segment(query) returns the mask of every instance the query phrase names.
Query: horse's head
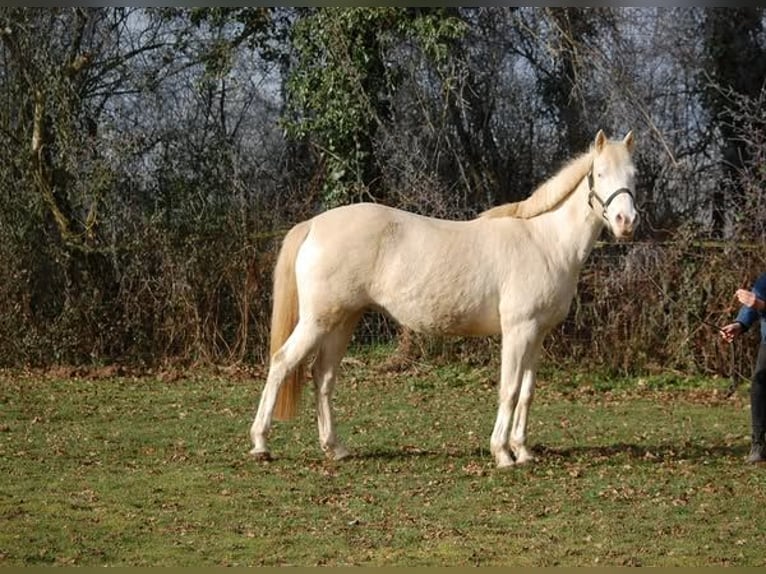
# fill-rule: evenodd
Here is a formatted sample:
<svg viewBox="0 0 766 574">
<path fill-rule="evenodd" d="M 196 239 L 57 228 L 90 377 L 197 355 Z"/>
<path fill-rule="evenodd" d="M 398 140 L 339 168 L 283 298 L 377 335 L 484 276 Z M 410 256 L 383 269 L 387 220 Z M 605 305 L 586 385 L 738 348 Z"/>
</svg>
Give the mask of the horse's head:
<svg viewBox="0 0 766 574">
<path fill-rule="evenodd" d="M 593 151 L 593 161 L 591 170 L 588 174 L 589 196 L 589 203 L 596 212 L 605 219 L 613 235 L 618 239 L 631 239 L 638 224 L 638 214 L 634 202 L 635 168 L 631 158 L 634 147 L 634 138 L 631 130 L 622 141 L 609 141 L 601 129 L 596 136 Z"/>
</svg>

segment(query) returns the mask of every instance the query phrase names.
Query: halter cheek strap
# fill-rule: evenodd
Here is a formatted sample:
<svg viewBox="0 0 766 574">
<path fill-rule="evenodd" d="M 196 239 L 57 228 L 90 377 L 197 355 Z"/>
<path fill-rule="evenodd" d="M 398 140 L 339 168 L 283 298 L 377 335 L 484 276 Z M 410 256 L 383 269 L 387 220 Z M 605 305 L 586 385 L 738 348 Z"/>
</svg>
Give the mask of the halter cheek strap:
<svg viewBox="0 0 766 574">
<path fill-rule="evenodd" d="M 592 201 L 594 198 L 602 207 L 602 216 L 605 220 L 607 217 L 607 209 L 611 202 L 620 194 L 625 193 L 629 195 L 634 201 L 634 197 L 631 191 L 627 187 L 620 188 L 614 192 L 604 201 L 596 194 L 594 188 L 593 173 L 592 168 L 588 173 L 588 182 L 589 188 L 588 203 L 591 208 L 594 208 Z"/>
</svg>

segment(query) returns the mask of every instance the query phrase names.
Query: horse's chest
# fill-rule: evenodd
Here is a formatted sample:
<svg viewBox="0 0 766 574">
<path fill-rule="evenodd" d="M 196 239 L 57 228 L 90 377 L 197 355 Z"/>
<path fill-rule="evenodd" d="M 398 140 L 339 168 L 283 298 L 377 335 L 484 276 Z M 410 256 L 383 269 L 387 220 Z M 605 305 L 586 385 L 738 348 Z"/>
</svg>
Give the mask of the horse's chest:
<svg viewBox="0 0 766 574">
<path fill-rule="evenodd" d="M 559 323 L 565 319 L 569 311 L 576 289 L 575 283 L 569 284 L 563 283 L 559 289 L 552 292 L 548 295 L 547 302 L 539 313 L 543 316 L 547 316 L 547 323 L 554 325 Z"/>
<path fill-rule="evenodd" d="M 501 310 L 502 317 L 512 322 L 532 320 L 544 325 L 551 327 L 563 321 L 569 311 L 576 287 L 576 282 L 565 276 L 555 276 L 542 272 L 533 278 L 522 280 L 515 278 L 507 283 L 502 291 Z"/>
</svg>

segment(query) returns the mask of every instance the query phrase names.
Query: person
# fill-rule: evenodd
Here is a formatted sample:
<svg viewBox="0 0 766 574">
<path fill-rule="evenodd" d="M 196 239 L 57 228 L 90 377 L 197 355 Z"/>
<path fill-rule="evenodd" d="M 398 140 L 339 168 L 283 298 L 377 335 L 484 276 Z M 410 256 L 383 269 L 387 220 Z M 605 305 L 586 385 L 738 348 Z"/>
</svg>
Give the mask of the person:
<svg viewBox="0 0 766 574">
<path fill-rule="evenodd" d="M 756 280 L 751 290 L 739 289 L 735 292 L 735 296 L 742 305 L 734 321 L 721 328 L 721 335 L 729 344 L 749 329 L 756 321 L 760 319 L 760 344 L 751 381 L 750 394 L 751 426 L 751 450 L 747 460 L 751 463 L 757 463 L 766 462 L 766 273 L 762 273 Z"/>
</svg>

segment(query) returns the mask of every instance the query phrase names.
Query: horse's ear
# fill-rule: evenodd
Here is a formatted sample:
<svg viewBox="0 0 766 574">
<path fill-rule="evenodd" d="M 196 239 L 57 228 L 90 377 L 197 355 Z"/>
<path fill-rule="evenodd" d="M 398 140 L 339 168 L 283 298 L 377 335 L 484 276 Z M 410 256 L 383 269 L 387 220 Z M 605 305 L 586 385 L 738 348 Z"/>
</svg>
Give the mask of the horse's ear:
<svg viewBox="0 0 766 574">
<path fill-rule="evenodd" d="M 600 153 L 607 140 L 605 133 L 600 129 L 596 135 L 595 140 L 595 152 Z"/>
<path fill-rule="evenodd" d="M 629 152 L 632 153 L 635 147 L 635 138 L 631 129 L 624 138 L 623 142 L 626 146 Z"/>
</svg>

